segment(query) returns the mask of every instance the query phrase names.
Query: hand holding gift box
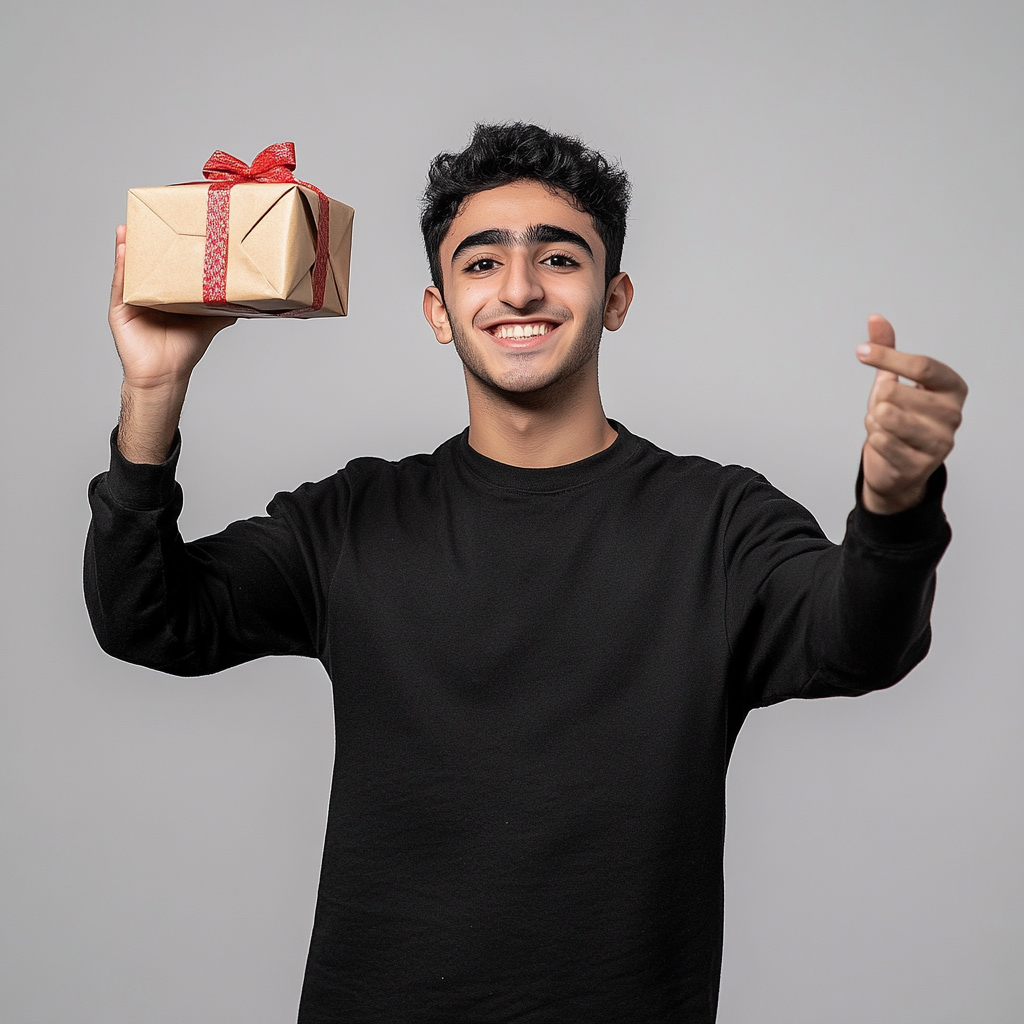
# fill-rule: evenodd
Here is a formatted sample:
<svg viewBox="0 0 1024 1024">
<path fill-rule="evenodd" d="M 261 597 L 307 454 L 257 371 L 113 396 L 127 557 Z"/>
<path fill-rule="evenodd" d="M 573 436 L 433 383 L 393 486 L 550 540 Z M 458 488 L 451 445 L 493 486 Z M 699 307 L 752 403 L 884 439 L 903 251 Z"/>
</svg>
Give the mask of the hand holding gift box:
<svg viewBox="0 0 1024 1024">
<path fill-rule="evenodd" d="M 295 156 L 291 142 L 265 148 L 250 165 L 219 151 L 213 154 L 202 171 L 210 183 L 194 183 L 128 190 L 124 302 L 170 312 L 233 317 L 317 317 L 346 315 L 353 208 L 325 196 L 317 187 L 294 178 Z"/>
</svg>

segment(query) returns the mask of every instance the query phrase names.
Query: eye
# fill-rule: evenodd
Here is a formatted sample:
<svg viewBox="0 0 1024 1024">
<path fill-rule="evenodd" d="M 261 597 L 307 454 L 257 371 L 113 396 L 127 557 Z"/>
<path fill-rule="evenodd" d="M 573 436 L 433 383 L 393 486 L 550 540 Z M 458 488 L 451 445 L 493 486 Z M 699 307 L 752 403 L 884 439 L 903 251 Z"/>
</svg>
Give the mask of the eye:
<svg viewBox="0 0 1024 1024">
<path fill-rule="evenodd" d="M 492 270 L 498 265 L 495 259 L 488 257 L 482 257 L 466 265 L 464 271 L 470 273 L 482 273 Z"/>
<path fill-rule="evenodd" d="M 570 268 L 580 266 L 580 263 L 572 256 L 566 253 L 553 253 L 540 262 L 555 268 Z"/>
</svg>

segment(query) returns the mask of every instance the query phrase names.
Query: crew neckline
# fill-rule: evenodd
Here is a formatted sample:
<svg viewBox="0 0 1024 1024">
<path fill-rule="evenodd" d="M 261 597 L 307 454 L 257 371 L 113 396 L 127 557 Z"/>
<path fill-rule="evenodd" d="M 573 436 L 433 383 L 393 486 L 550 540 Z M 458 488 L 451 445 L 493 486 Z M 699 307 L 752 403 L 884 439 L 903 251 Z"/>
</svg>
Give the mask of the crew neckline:
<svg viewBox="0 0 1024 1024">
<path fill-rule="evenodd" d="M 454 450 L 458 459 L 476 476 L 495 486 L 513 490 L 547 493 L 567 490 L 585 485 L 598 478 L 624 467 L 640 454 L 641 448 L 638 439 L 617 421 L 609 419 L 609 423 L 617 434 L 616 439 L 606 448 L 580 461 L 558 466 L 541 468 L 518 467 L 494 460 L 476 451 L 469 443 L 469 427 L 455 438 Z"/>
</svg>

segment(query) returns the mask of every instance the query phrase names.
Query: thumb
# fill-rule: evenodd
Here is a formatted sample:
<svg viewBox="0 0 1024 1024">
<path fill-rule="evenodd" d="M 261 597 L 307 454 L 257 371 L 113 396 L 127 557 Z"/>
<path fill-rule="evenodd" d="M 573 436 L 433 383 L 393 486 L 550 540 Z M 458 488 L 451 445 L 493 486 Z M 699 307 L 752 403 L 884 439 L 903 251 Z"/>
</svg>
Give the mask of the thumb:
<svg viewBox="0 0 1024 1024">
<path fill-rule="evenodd" d="M 110 307 L 111 313 L 123 303 L 124 274 L 126 229 L 124 225 L 120 225 L 116 231 L 115 262 L 111 290 Z"/>
<path fill-rule="evenodd" d="M 868 317 L 867 324 L 869 336 L 868 340 L 870 345 L 895 349 L 896 345 L 894 329 L 888 320 L 879 314 L 873 314 Z M 868 405 L 872 402 L 878 384 L 883 381 L 898 379 L 898 375 L 893 372 L 877 368 Z"/>
</svg>

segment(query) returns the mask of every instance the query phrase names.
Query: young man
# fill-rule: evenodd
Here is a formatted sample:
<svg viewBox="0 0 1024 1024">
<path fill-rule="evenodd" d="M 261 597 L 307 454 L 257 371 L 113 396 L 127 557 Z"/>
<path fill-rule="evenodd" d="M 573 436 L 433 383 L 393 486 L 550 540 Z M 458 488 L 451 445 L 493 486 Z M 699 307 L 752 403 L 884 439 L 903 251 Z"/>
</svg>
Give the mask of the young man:
<svg viewBox="0 0 1024 1024">
<path fill-rule="evenodd" d="M 431 169 L 421 220 L 433 279 L 423 310 L 439 342 L 454 342 L 466 370 L 469 428 L 434 451 L 395 463 L 360 458 L 327 480 L 275 497 L 266 517 L 235 523 L 216 536 L 185 545 L 177 532 L 177 422 L 190 373 L 225 320 L 164 316 L 122 304 L 123 233 L 119 235 L 110 320 L 126 375 L 110 470 L 92 482 L 93 522 L 86 555 L 86 592 L 95 630 L 104 650 L 128 660 L 182 675 L 209 673 L 266 654 L 319 657 L 334 682 L 337 752 L 318 902 L 299 1016 L 302 1022 L 711 1022 L 715 1018 L 721 953 L 725 772 L 732 746 L 748 709 L 789 698 L 857 694 L 894 684 L 927 653 L 935 567 L 950 536 L 939 502 L 966 387 L 954 371 L 931 359 L 896 352 L 890 324 L 874 316 L 859 359 L 879 370 L 869 400 L 858 500 L 841 547 L 826 541 L 810 514 L 749 470 L 668 454 L 605 417 L 596 381 L 599 336 L 623 324 L 634 290 L 619 266 L 629 192 L 626 175 L 574 140 L 520 124 L 478 127 L 466 151 L 438 156 Z"/>
</svg>

